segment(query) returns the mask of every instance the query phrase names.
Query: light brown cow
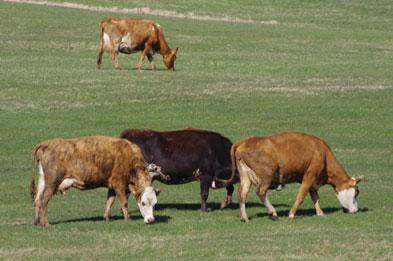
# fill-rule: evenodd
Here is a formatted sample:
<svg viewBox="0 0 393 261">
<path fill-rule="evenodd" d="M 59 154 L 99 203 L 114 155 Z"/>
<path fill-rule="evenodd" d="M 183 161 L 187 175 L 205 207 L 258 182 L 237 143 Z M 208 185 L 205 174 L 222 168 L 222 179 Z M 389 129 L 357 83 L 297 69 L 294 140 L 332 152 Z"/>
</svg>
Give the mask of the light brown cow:
<svg viewBox="0 0 393 261">
<path fill-rule="evenodd" d="M 298 208 L 303 201 L 307 193 L 309 193 L 314 204 L 317 215 L 322 216 L 323 212 L 319 204 L 319 197 L 318 192 L 319 187 L 325 184 L 330 184 L 334 189 L 338 199 L 343 208 L 354 214 L 358 210 L 356 198 L 359 192 L 356 185 L 360 180 L 348 176 L 345 170 L 333 154 L 327 143 L 317 137 L 302 133 L 292 132 L 288 132 L 265 137 L 251 137 L 240 141 L 233 145 L 231 149 L 232 169 L 232 177 L 226 182 L 230 183 L 235 176 L 236 168 L 240 176 L 239 198 L 241 221 L 247 222 L 248 218 L 245 209 L 245 202 L 251 183 L 256 186 L 256 192 L 267 209 L 272 219 L 277 219 L 277 215 L 276 211 L 269 201 L 267 195 L 267 190 L 277 175 L 281 184 L 297 182 L 301 184 L 300 188 L 295 201 L 289 213 L 289 218 L 293 218 Z"/>
<path fill-rule="evenodd" d="M 35 211 L 34 220 L 36 226 L 39 222 L 39 215 L 41 211 L 41 225 L 48 225 L 46 214 L 48 202 L 55 192 L 62 192 L 71 187 L 82 189 L 91 189 L 99 187 L 108 187 L 107 200 L 104 218 L 109 222 L 111 208 L 116 196 L 118 197 L 125 221 L 128 219 L 127 198 L 127 193 L 132 192 L 135 196 L 141 213 L 144 218 L 145 223 L 154 223 L 153 208 L 157 201 L 156 192 L 151 185 L 152 180 L 145 166 L 143 154 L 138 146 L 128 141 L 123 139 L 100 136 L 92 136 L 75 139 L 55 139 L 43 141 L 35 146 L 32 155 L 32 175 L 30 188 Z M 35 184 L 35 171 L 37 161 L 40 173 L 37 190 Z"/>
<path fill-rule="evenodd" d="M 98 68 L 100 68 L 104 51 L 108 52 L 111 56 L 112 62 L 115 68 L 120 68 L 118 64 L 117 57 L 119 52 L 129 54 L 141 51 L 141 53 L 137 67 L 139 71 L 146 55 L 150 63 L 153 71 L 155 68 L 153 61 L 153 54 L 157 52 L 161 54 L 165 65 L 168 70 L 175 70 L 174 64 L 178 48 L 170 49 L 166 41 L 161 26 L 150 20 L 142 19 L 125 19 L 110 17 L 101 21 L 100 25 L 101 29 L 101 38 L 97 61 Z"/>
</svg>

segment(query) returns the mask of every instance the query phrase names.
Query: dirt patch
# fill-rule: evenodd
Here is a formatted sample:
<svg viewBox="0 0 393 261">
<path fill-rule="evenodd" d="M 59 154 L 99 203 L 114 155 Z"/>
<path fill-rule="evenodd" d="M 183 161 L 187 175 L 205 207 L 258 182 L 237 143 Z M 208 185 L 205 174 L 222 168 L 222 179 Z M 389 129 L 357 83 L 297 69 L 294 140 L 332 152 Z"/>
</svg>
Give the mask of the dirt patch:
<svg viewBox="0 0 393 261">
<path fill-rule="evenodd" d="M 187 19 L 206 21 L 213 21 L 234 23 L 253 24 L 258 24 L 275 25 L 279 24 L 276 20 L 264 21 L 260 21 L 249 19 L 244 19 L 233 17 L 217 17 L 202 15 L 196 15 L 191 12 L 185 14 L 174 11 L 165 10 L 157 9 L 152 9 L 148 7 L 136 8 L 126 8 L 110 7 L 92 6 L 83 4 L 71 3 L 68 2 L 58 3 L 47 1 L 21 0 L 2 0 L 5 2 L 19 3 L 39 5 L 58 7 L 75 9 L 92 11 L 97 12 L 109 12 L 125 14 L 148 15 L 169 17 Z"/>
</svg>

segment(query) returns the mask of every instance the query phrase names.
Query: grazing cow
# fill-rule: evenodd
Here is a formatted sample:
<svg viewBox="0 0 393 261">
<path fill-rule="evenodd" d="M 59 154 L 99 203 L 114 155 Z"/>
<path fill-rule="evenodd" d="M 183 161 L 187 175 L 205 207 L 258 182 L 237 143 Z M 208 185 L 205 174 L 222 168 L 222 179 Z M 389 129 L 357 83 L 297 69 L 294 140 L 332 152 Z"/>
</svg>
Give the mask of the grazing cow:
<svg viewBox="0 0 393 261">
<path fill-rule="evenodd" d="M 168 131 L 157 131 L 145 129 L 129 129 L 122 132 L 120 136 L 140 146 L 147 162 L 154 165 L 159 168 L 161 174 L 157 175 L 156 179 L 166 184 L 180 184 L 198 180 L 200 181 L 201 207 L 201 211 L 207 211 L 206 202 L 208 198 L 209 191 L 209 187 L 218 188 L 224 184 L 216 181 L 216 178 L 229 178 L 231 173 L 230 149 L 232 144 L 230 140 L 223 136 L 214 132 L 196 129 L 188 129 Z M 222 209 L 232 202 L 232 195 L 234 188 L 232 184 L 226 184 L 227 196 L 221 205 Z M 169 178 L 162 178 L 164 176 Z"/>
<path fill-rule="evenodd" d="M 153 208 L 157 201 L 158 192 L 153 189 L 151 185 L 152 180 L 146 168 L 142 152 L 138 146 L 123 139 L 100 136 L 93 136 L 74 139 L 55 139 L 43 141 L 35 146 L 32 153 L 33 165 L 31 184 L 30 188 L 35 210 L 34 225 L 38 225 L 41 210 L 41 225 L 48 225 L 46 214 L 48 203 L 53 194 L 59 191 L 63 193 L 68 188 L 73 187 L 84 190 L 100 187 L 108 187 L 107 200 L 104 217 L 109 222 L 111 207 L 117 195 L 125 220 L 128 220 L 127 193 L 132 192 L 135 196 L 140 211 L 146 223 L 154 223 Z M 37 161 L 39 169 L 39 179 L 37 190 L 35 184 L 35 171 Z"/>
<path fill-rule="evenodd" d="M 240 141 L 233 145 L 231 149 L 232 171 L 232 177 L 227 181 L 229 185 L 235 176 L 236 168 L 240 177 L 239 198 L 241 220 L 247 223 L 248 219 L 245 209 L 245 202 L 251 183 L 256 186 L 256 192 L 267 209 L 272 219 L 277 219 L 277 215 L 276 211 L 269 201 L 267 195 L 267 190 L 273 179 L 278 174 L 280 184 L 297 182 L 301 184 L 300 188 L 295 201 L 289 213 L 289 218 L 293 218 L 299 206 L 303 201 L 308 191 L 314 204 L 317 215 L 322 216 L 323 212 L 319 204 L 319 197 L 318 192 L 319 187 L 325 184 L 330 184 L 334 189 L 338 199 L 343 208 L 353 214 L 358 211 L 356 198 L 359 192 L 357 185 L 360 179 L 351 178 L 335 157 L 326 142 L 317 137 L 302 133 L 292 132 L 288 132 L 265 137 L 251 137 Z"/>
<path fill-rule="evenodd" d="M 141 53 L 137 67 L 139 71 L 146 55 L 150 63 L 153 71 L 155 68 L 153 61 L 153 54 L 157 52 L 161 54 L 165 65 L 168 70 L 176 70 L 174 65 L 178 48 L 170 49 L 166 41 L 161 27 L 152 21 L 143 19 L 123 19 L 110 17 L 101 21 L 100 25 L 101 29 L 101 39 L 98 53 L 97 66 L 100 68 L 103 52 L 106 51 L 111 55 L 112 62 L 115 68 L 120 68 L 118 64 L 117 57 L 119 52 L 122 53 L 129 54 L 141 51 Z"/>
</svg>

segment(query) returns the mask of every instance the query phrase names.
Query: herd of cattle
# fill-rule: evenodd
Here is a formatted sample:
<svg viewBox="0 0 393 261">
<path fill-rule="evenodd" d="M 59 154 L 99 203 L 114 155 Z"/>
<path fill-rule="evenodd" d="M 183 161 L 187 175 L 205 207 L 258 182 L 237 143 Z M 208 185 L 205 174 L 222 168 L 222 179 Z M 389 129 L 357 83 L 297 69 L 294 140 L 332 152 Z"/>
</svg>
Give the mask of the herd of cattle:
<svg viewBox="0 0 393 261">
<path fill-rule="evenodd" d="M 227 195 L 221 205 L 222 209 L 232 202 L 233 184 L 240 180 L 238 195 L 241 220 L 247 222 L 248 218 L 245 209 L 245 202 L 251 184 L 255 185 L 257 193 L 272 219 L 277 219 L 277 212 L 269 201 L 267 195 L 268 189 L 282 189 L 284 184 L 296 182 L 301 183 L 297 197 L 289 213 L 289 218 L 293 218 L 308 191 L 313 202 L 317 215 L 324 215 L 319 203 L 318 188 L 325 184 L 331 184 L 344 211 L 354 213 L 358 211 L 356 198 L 359 192 L 357 185 L 360 180 L 350 177 L 335 157 L 327 144 L 319 138 L 305 133 L 287 132 L 265 137 L 251 137 L 232 144 L 229 139 L 218 133 L 206 130 L 188 129 L 169 131 L 156 131 L 144 129 L 127 129 L 118 137 L 93 136 L 74 139 L 57 139 L 47 140 L 37 144 L 33 150 L 32 175 L 30 188 L 35 211 L 34 224 L 48 225 L 46 214 L 49 200 L 57 192 L 64 194 L 68 188 L 73 187 L 81 190 L 102 187 L 108 188 L 104 218 L 109 222 L 112 205 L 117 195 L 125 220 L 129 219 L 127 204 L 130 192 L 134 195 L 145 223 L 149 224 L 155 221 L 153 210 L 160 191 L 152 187 L 152 183 L 156 179 L 165 184 L 179 184 L 200 180 L 201 211 L 207 211 L 206 203 L 210 188 L 226 187 Z M 38 187 L 35 184 L 35 173 L 37 162 L 39 171 Z"/>
<path fill-rule="evenodd" d="M 350 177 L 335 157 L 327 144 L 318 137 L 302 133 L 290 132 L 264 137 L 251 137 L 232 144 L 229 139 L 218 133 L 206 130 L 188 129 L 169 131 L 156 131 L 144 129 L 129 129 L 122 132 L 119 138 L 99 136 L 86 137 L 75 139 L 57 139 L 47 140 L 37 144 L 33 150 L 32 175 L 30 187 L 32 199 L 34 203 L 34 224 L 48 225 L 46 212 L 49 200 L 57 192 L 64 194 L 67 189 L 73 187 L 81 190 L 102 187 L 108 188 L 104 219 L 109 221 L 114 200 L 118 198 L 125 220 L 128 220 L 128 196 L 132 192 L 146 224 L 155 222 L 153 211 L 160 191 L 151 187 L 154 179 L 169 185 L 187 183 L 196 180 L 200 181 L 201 211 L 207 211 L 207 201 L 210 188 L 226 188 L 227 194 L 221 205 L 223 209 L 231 203 L 235 183 L 240 182 L 238 193 L 241 220 L 247 223 L 248 219 L 245 209 L 245 202 L 251 184 L 255 185 L 257 193 L 272 219 L 277 219 L 277 213 L 267 196 L 268 189 L 281 190 L 285 184 L 296 182 L 301 183 L 296 199 L 289 213 L 289 218 L 293 218 L 308 191 L 313 202 L 317 215 L 324 215 L 319 203 L 318 188 L 325 184 L 331 184 L 344 211 L 354 213 L 358 211 L 356 198 L 359 192 L 357 185 L 360 180 Z M 119 53 L 130 53 L 142 51 L 137 67 L 139 70 L 146 55 L 154 70 L 153 54 L 157 52 L 161 54 L 167 70 L 173 70 L 178 48 L 170 49 L 164 37 L 162 29 L 159 25 L 149 20 L 139 19 L 122 19 L 110 17 L 101 21 L 101 39 L 98 54 L 97 65 L 100 69 L 104 50 L 111 55 L 113 65 L 119 69 L 117 57 Z M 39 171 L 38 186 L 35 185 L 35 175 L 37 162 Z"/>
</svg>

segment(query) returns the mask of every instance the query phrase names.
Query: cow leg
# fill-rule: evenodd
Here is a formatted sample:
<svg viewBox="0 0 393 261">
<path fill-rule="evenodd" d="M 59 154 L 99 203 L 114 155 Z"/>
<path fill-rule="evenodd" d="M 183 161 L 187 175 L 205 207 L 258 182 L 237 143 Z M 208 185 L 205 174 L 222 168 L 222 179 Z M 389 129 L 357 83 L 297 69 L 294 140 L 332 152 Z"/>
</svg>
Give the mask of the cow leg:
<svg viewBox="0 0 393 261">
<path fill-rule="evenodd" d="M 268 199 L 267 194 L 267 192 L 273 180 L 274 175 L 274 171 L 271 170 L 267 168 L 257 169 L 263 173 L 256 173 L 259 177 L 263 177 L 263 179 L 259 179 L 261 183 L 257 186 L 256 193 L 260 199 L 261 201 L 267 209 L 269 215 L 272 220 L 277 220 L 278 218 L 277 213 L 275 209 Z"/>
<path fill-rule="evenodd" d="M 221 204 L 221 207 L 220 208 L 222 209 L 226 207 L 230 204 L 232 203 L 232 195 L 234 190 L 234 186 L 231 184 L 226 187 L 227 193 L 227 195 L 225 199 Z"/>
<path fill-rule="evenodd" d="M 116 195 L 115 191 L 112 189 L 108 189 L 107 196 L 106 208 L 105 209 L 104 217 L 107 222 L 110 220 L 111 214 L 111 209 L 115 199 Z"/>
<path fill-rule="evenodd" d="M 298 193 L 295 201 L 289 213 L 288 217 L 292 219 L 292 217 L 293 219 L 298 208 L 302 203 L 303 202 L 306 195 L 309 192 L 316 177 L 316 173 L 313 171 L 307 170 L 305 174 L 304 175 L 303 180 Z"/>
<path fill-rule="evenodd" d="M 257 194 L 261 201 L 267 209 L 268 211 L 269 217 L 273 220 L 278 220 L 278 218 L 277 213 L 275 209 L 268 199 L 267 194 L 267 192 L 269 187 L 265 188 L 267 187 L 261 188 L 257 189 Z"/>
<path fill-rule="evenodd" d="M 247 175 L 248 174 L 239 173 L 240 177 L 240 185 L 238 191 L 238 196 L 240 211 L 240 220 L 243 222 L 248 222 L 249 220 L 247 216 L 245 204 L 248 193 L 251 185 L 251 181 Z"/>
<path fill-rule="evenodd" d="M 39 221 L 39 214 L 41 209 L 42 197 L 45 190 L 45 179 L 43 169 L 41 163 L 39 163 L 39 174 L 40 174 L 38 183 L 37 192 L 34 202 L 34 225 L 38 225 Z"/>
<path fill-rule="evenodd" d="M 119 188 L 114 188 L 116 195 L 118 198 L 120 205 L 121 208 L 123 213 L 124 219 L 125 220 L 127 221 L 129 219 L 128 210 L 127 196 L 126 192 L 124 188 L 126 186 L 119 186 Z"/>
<path fill-rule="evenodd" d="M 44 191 L 42 198 L 41 207 L 41 225 L 43 226 L 47 226 L 49 225 L 47 219 L 47 209 L 48 203 L 55 191 L 55 189 L 53 189 L 58 187 L 56 186 L 47 186 Z"/>
<path fill-rule="evenodd" d="M 149 54 L 151 49 L 151 45 L 147 44 L 146 44 L 144 49 L 141 54 L 139 60 L 137 67 L 137 68 L 139 71 L 141 67 L 144 60 L 145 56 Z"/>
<path fill-rule="evenodd" d="M 313 202 L 314 206 L 314 207 L 316 211 L 317 216 L 324 216 L 324 214 L 321 208 L 319 203 L 320 201 L 319 195 L 317 191 L 313 190 L 310 190 L 309 193 Z"/>
<path fill-rule="evenodd" d="M 117 60 L 118 52 L 119 51 L 111 50 L 111 58 L 113 66 L 117 69 L 121 69 L 118 63 L 118 58 Z"/>
<path fill-rule="evenodd" d="M 209 173 L 210 172 L 202 171 L 202 173 L 200 177 L 200 181 L 201 197 L 201 211 L 206 212 L 207 212 L 207 201 L 209 193 L 209 187 L 211 186 L 213 179 L 213 177 L 207 173 Z"/>
<path fill-rule="evenodd" d="M 147 57 L 151 66 L 151 69 L 154 70 L 156 69 L 156 67 L 153 60 L 153 56 L 152 53 L 147 53 Z"/>
</svg>

